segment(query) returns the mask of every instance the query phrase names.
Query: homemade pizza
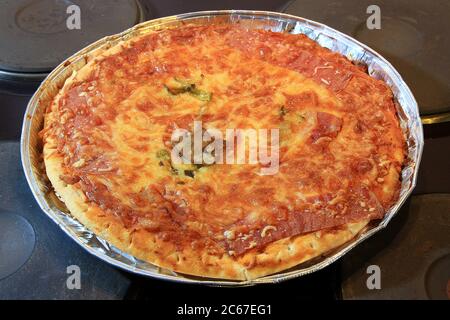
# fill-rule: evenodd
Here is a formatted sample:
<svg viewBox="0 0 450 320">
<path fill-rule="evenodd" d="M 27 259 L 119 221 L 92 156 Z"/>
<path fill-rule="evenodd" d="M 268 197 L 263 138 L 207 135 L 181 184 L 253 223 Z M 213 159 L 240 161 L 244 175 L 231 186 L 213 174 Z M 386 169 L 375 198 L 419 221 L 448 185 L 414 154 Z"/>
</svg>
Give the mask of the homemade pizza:
<svg viewBox="0 0 450 320">
<path fill-rule="evenodd" d="M 240 280 L 251 279 L 285 270 L 335 249 L 358 235 L 371 220 L 382 219 L 388 209 L 398 200 L 406 146 L 391 91 L 384 82 L 370 77 L 364 69 L 340 55 L 322 47 L 302 34 L 297 35 L 220 24 L 205 26 L 187 25 L 177 28 L 158 30 L 122 42 L 98 53 L 68 79 L 46 110 L 44 127 L 41 133 L 46 172 L 55 191 L 74 217 L 99 236 L 125 252 L 160 267 L 181 273 L 205 277 Z M 200 152 L 217 142 L 232 155 L 240 148 L 245 151 L 245 161 L 230 160 L 219 162 L 199 162 L 183 155 L 183 162 L 174 161 L 174 133 L 180 131 L 189 137 L 207 132 L 210 128 L 223 133 L 222 138 L 213 137 L 210 144 L 201 141 Z M 240 137 L 235 129 L 267 133 L 265 148 L 261 143 L 256 148 L 274 156 L 270 174 L 263 174 L 268 162 L 247 160 L 255 149 L 248 137 Z M 224 151 L 217 149 L 209 154 L 215 158 Z"/>
</svg>

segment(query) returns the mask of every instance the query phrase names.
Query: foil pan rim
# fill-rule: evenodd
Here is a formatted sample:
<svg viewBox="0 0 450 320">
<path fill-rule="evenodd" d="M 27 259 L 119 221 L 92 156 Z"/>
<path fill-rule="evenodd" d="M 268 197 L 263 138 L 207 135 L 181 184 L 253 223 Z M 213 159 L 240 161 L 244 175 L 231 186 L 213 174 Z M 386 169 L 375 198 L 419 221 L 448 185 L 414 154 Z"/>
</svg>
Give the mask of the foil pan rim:
<svg viewBox="0 0 450 320">
<path fill-rule="evenodd" d="M 21 161 L 26 178 L 32 192 L 39 206 L 49 218 L 53 220 L 65 233 L 89 253 L 112 265 L 133 273 L 154 278 L 176 282 L 202 284 L 214 286 L 246 286 L 260 284 L 276 283 L 312 273 L 329 265 L 340 258 L 359 244 L 387 226 L 389 222 L 406 200 L 415 187 L 424 144 L 423 131 L 416 100 L 401 76 L 391 64 L 377 52 L 349 36 L 318 22 L 288 14 L 266 11 L 240 10 L 214 10 L 193 12 L 146 21 L 120 33 L 102 38 L 82 49 L 67 59 L 58 66 L 47 76 L 28 103 L 24 117 L 21 138 Z M 40 181 L 33 169 L 33 161 L 30 148 L 31 131 L 40 101 L 47 88 L 62 72 L 67 66 L 81 59 L 90 52 L 102 47 L 113 41 L 125 40 L 134 33 L 148 28 L 153 29 L 163 26 L 174 26 L 178 23 L 188 22 L 197 19 L 204 19 L 208 22 L 218 17 L 225 17 L 229 18 L 228 24 L 247 20 L 267 20 L 267 28 L 275 19 L 280 23 L 293 24 L 295 28 L 301 24 L 307 29 L 334 40 L 338 39 L 348 46 L 353 45 L 359 51 L 363 52 L 362 58 L 367 53 L 384 67 L 383 71 L 389 71 L 393 82 L 388 86 L 398 88 L 398 94 L 407 99 L 407 106 L 399 104 L 403 112 L 408 106 L 411 114 L 400 120 L 412 127 L 403 128 L 403 132 L 410 130 L 412 142 L 408 140 L 408 149 L 412 162 L 408 168 L 407 176 L 409 184 L 404 186 L 402 181 L 402 189 L 399 199 L 388 211 L 379 224 L 363 232 L 330 255 L 311 265 L 303 268 L 301 264 L 291 270 L 251 280 L 239 281 L 193 277 L 186 275 L 174 273 L 169 274 L 141 268 L 117 259 L 118 255 L 128 256 L 126 253 L 112 250 L 112 246 L 82 226 L 70 225 L 62 217 L 68 218 L 67 214 L 51 207 L 45 193 L 39 185 Z M 93 237 L 98 242 L 94 248 L 89 242 Z M 77 228 L 83 232 L 83 237 L 76 233 Z M 321 44 L 317 39 L 312 39 Z"/>
</svg>

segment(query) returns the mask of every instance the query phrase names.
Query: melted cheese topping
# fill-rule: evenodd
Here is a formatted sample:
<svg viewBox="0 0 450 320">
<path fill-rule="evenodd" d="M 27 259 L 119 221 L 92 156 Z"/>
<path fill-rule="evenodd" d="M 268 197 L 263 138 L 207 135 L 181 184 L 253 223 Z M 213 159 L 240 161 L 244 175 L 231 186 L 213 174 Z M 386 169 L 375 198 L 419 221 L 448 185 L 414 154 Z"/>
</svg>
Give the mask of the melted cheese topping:
<svg viewBox="0 0 450 320">
<path fill-rule="evenodd" d="M 187 26 L 181 29 L 156 32 L 124 45 L 118 53 L 97 58 L 91 65 L 88 76 L 74 81 L 51 112 L 58 121 L 51 122 L 44 131 L 44 140 L 51 137 L 57 141 L 58 151 L 64 158 L 64 170 L 61 174 L 62 180 L 79 188 L 91 204 L 99 206 L 105 213 L 121 217 L 125 228 L 145 228 L 164 240 L 180 246 L 196 245 L 211 253 L 237 255 L 286 237 L 333 227 L 360 220 L 382 218 L 386 209 L 398 198 L 399 176 L 404 157 L 404 139 L 397 120 L 391 90 L 382 82 L 371 78 L 362 70 L 344 58 L 321 47 L 303 35 L 292 35 L 261 31 L 249 31 L 238 27 L 220 26 L 199 27 Z M 192 131 L 193 120 L 200 120 L 205 128 L 271 129 L 280 128 L 280 170 L 274 176 L 260 176 L 260 164 L 244 165 L 215 164 L 206 166 L 174 165 L 167 156 L 171 149 L 170 136 L 174 129 L 183 128 Z"/>
</svg>

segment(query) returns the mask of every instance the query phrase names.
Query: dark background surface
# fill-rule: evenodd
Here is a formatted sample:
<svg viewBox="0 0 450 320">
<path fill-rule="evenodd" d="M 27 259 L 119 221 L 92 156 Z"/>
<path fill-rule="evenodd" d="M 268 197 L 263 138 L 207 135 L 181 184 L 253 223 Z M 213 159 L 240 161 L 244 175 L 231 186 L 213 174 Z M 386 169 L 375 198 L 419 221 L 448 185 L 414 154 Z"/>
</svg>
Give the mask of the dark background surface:
<svg viewBox="0 0 450 320">
<path fill-rule="evenodd" d="M 369 240 L 338 262 L 318 272 L 301 278 L 278 284 L 236 289 L 206 287 L 195 285 L 185 285 L 140 277 L 112 267 L 87 253 L 67 236 L 40 210 L 29 189 L 23 173 L 20 161 L 19 141 L 23 115 L 30 95 L 9 90 L 15 84 L 0 85 L 0 214 L 14 214 L 25 218 L 34 231 L 34 248 L 30 257 L 18 271 L 0 280 L 0 299 L 142 299 L 152 301 L 172 300 L 182 303 L 207 303 L 232 301 L 240 303 L 258 302 L 262 303 L 278 298 L 288 298 L 298 300 L 308 299 L 409 298 L 429 298 L 430 294 L 426 292 L 428 269 L 437 258 L 449 258 L 449 246 L 441 243 L 449 238 L 442 238 L 442 232 L 448 229 L 450 182 L 450 123 L 428 125 L 424 127 L 426 143 L 417 186 L 413 197 L 405 205 L 386 230 Z M 246 9 L 282 11 L 289 7 L 290 1 L 177 1 L 173 0 L 159 1 L 142 1 L 146 9 L 148 19 L 191 11 L 221 9 Z M 383 285 L 386 289 L 372 292 L 365 287 L 366 267 L 374 263 L 379 264 L 382 270 L 388 270 L 389 276 L 384 277 Z M 81 268 L 82 290 L 68 290 L 66 286 L 66 268 L 71 265 L 77 265 Z M 419 242 L 429 241 L 422 251 L 411 245 L 411 230 L 422 230 Z M 420 227 L 415 218 L 419 213 L 427 221 L 431 221 L 430 226 Z M 8 243 L 8 239 L 0 226 L 0 242 Z M 408 266 L 400 263 L 406 256 L 416 258 L 407 260 Z M 31 92 L 35 89 L 31 85 L 26 91 Z M 0 270 L 5 262 L 0 260 Z M 437 196 L 425 196 L 431 194 L 441 194 Z M 413 283 L 412 288 L 404 285 Z M 427 256 L 424 252 L 434 252 Z"/>
</svg>

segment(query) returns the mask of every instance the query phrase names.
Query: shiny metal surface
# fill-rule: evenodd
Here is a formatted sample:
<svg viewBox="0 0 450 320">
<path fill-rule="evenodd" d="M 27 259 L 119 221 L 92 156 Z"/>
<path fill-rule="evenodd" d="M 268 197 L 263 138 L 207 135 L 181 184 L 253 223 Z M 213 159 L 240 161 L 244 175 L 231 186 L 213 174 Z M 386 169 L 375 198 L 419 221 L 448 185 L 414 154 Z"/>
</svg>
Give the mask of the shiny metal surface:
<svg viewBox="0 0 450 320">
<path fill-rule="evenodd" d="M 386 226 L 412 191 L 415 185 L 424 142 L 422 125 L 417 104 L 410 90 L 396 70 L 378 53 L 348 36 L 317 22 L 285 14 L 263 11 L 225 10 L 196 12 L 147 21 L 117 35 L 107 37 L 92 44 L 71 57 L 57 67 L 45 80 L 29 102 L 24 120 L 21 141 L 22 162 L 26 177 L 35 198 L 42 209 L 65 233 L 90 253 L 111 264 L 134 273 L 161 279 L 189 283 L 198 283 L 217 286 L 244 286 L 262 283 L 275 283 L 308 274 L 323 268 L 340 258 L 354 247 Z M 268 29 L 279 32 L 288 32 L 294 34 L 303 33 L 325 47 L 342 54 L 351 60 L 366 64 L 370 75 L 375 78 L 383 80 L 391 87 L 396 99 L 400 120 L 408 145 L 407 160 L 402 172 L 402 184 L 399 201 L 389 209 L 383 220 L 372 224 L 354 239 L 336 250 L 287 271 L 253 280 L 243 281 L 232 281 L 203 278 L 180 274 L 160 268 L 122 252 L 91 232 L 70 215 L 54 194 L 45 175 L 41 154 L 42 146 L 38 136 L 43 124 L 43 113 L 45 108 L 70 74 L 86 64 L 86 59 L 98 50 L 108 48 L 122 41 L 163 28 L 183 27 L 187 23 L 201 25 L 215 23 L 237 23 L 248 28 Z"/>
<path fill-rule="evenodd" d="M 450 122 L 450 112 L 446 112 L 448 113 L 444 113 L 432 115 L 426 115 L 422 116 L 422 123 L 425 124 L 432 124 L 444 122 Z"/>
</svg>

